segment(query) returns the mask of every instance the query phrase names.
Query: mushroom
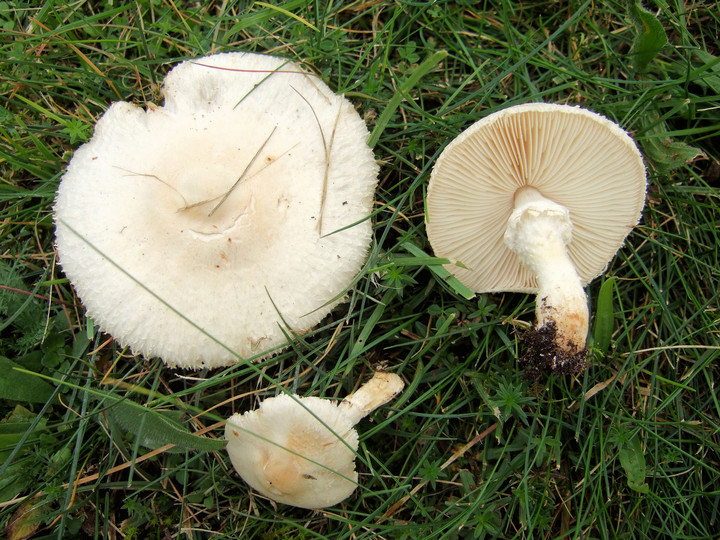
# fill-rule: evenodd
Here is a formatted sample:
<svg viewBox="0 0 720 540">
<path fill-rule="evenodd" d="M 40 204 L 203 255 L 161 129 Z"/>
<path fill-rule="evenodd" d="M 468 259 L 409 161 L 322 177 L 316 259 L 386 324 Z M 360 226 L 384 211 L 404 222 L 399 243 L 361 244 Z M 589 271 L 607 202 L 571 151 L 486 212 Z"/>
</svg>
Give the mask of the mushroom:
<svg viewBox="0 0 720 540">
<path fill-rule="evenodd" d="M 309 509 L 322 508 L 336 504 L 347 498 L 356 488 L 359 480 L 354 461 L 358 446 L 358 435 L 353 426 L 372 411 L 389 401 L 403 390 L 404 384 L 400 376 L 386 372 L 376 372 L 368 382 L 338 404 L 328 399 L 283 394 L 264 400 L 256 410 L 230 416 L 226 424 L 225 436 L 228 441 L 227 449 L 234 467 L 243 479 L 254 489 L 277 502 Z"/>
<path fill-rule="evenodd" d="M 445 267 L 465 285 L 477 292 L 524 292 L 537 294 L 535 330 L 528 335 L 529 349 L 523 359 L 531 377 L 548 368 L 557 373 L 579 373 L 585 368 L 587 355 L 588 309 L 584 286 L 602 272 L 640 218 L 646 195 L 646 173 L 640 152 L 631 137 L 616 124 L 602 116 L 579 107 L 549 104 L 524 104 L 494 113 L 472 125 L 445 148 L 433 168 L 427 192 L 427 233 L 435 254 L 453 261 Z"/>
<path fill-rule="evenodd" d="M 170 71 L 164 83 L 165 106 L 143 109 L 125 102 L 114 103 L 98 122 L 92 139 L 77 150 L 60 184 L 55 204 L 56 248 L 63 269 L 95 323 L 137 354 L 161 358 L 170 366 L 192 369 L 230 365 L 242 359 L 263 357 L 283 347 L 293 335 L 309 331 L 343 299 L 366 258 L 371 236 L 370 216 L 379 169 L 366 142 L 368 129 L 350 102 L 332 92 L 319 78 L 283 58 L 249 53 L 225 53 L 183 62 Z"/>
</svg>

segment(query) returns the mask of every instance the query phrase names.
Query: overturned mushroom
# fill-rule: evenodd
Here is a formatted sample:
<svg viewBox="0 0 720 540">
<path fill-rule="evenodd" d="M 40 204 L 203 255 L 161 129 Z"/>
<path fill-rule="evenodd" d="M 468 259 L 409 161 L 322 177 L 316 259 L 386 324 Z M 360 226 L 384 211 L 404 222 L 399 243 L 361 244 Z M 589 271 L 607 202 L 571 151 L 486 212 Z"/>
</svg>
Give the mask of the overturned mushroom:
<svg viewBox="0 0 720 540">
<path fill-rule="evenodd" d="M 641 155 L 630 136 L 610 120 L 579 107 L 545 104 L 528 104 L 508 108 L 476 122 L 446 147 L 433 168 L 427 195 L 427 232 L 435 253 L 455 262 L 446 267 L 463 283 L 477 292 L 536 292 L 536 331 L 528 338 L 530 349 L 524 358 L 531 376 L 548 367 L 557 373 L 576 373 L 585 369 L 589 311 L 583 286 L 603 271 L 639 219 L 645 201 L 646 175 Z"/>
<path fill-rule="evenodd" d="M 327 507 L 339 503 L 350 495 L 357 486 L 358 478 L 354 460 L 358 445 L 358 436 L 353 426 L 360 420 L 378 407 L 389 401 L 403 390 L 404 384 L 399 376 L 386 372 L 376 372 L 372 379 L 338 404 L 328 399 L 283 394 L 264 400 L 256 410 L 234 415 L 228 419 L 225 430 L 227 449 L 234 467 L 243 479 L 254 489 L 277 502 L 310 509 Z"/>
<path fill-rule="evenodd" d="M 93 320 L 136 354 L 161 357 L 168 365 L 192 369 L 229 365 L 241 358 L 260 357 L 285 345 L 292 334 L 305 332 L 317 324 L 343 297 L 365 260 L 372 230 L 369 222 L 378 168 L 367 144 L 368 130 L 349 101 L 333 93 L 319 78 L 282 58 L 248 53 L 228 53 L 182 62 L 167 75 L 163 89 L 166 104 L 146 110 L 125 102 L 114 103 L 98 122 L 92 139 L 76 151 L 61 182 L 55 203 L 56 243 L 60 263 Z"/>
</svg>

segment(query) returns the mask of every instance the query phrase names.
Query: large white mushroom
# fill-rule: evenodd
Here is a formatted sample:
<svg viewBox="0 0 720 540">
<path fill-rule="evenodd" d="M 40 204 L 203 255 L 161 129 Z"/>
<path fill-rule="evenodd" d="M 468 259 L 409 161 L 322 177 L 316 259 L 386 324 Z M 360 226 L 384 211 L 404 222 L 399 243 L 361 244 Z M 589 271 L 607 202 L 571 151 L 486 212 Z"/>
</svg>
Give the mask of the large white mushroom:
<svg viewBox="0 0 720 540">
<path fill-rule="evenodd" d="M 286 344 L 288 337 L 311 329 L 342 299 L 365 260 L 372 230 L 369 221 L 378 169 L 367 142 L 368 130 L 350 102 L 332 92 L 318 77 L 279 57 L 245 53 L 228 53 L 182 62 L 167 75 L 163 86 L 164 106 L 145 109 L 123 102 L 113 104 L 98 122 L 92 139 L 76 151 L 61 182 L 55 203 L 56 245 L 61 265 L 94 322 L 136 353 L 163 359 L 168 365 L 192 369 L 229 365 L 241 358 L 259 357 Z"/>
<path fill-rule="evenodd" d="M 547 367 L 557 373 L 576 373 L 585 368 L 587 352 L 588 308 L 584 286 L 602 272 L 638 221 L 645 202 L 646 173 L 640 152 L 631 137 L 612 121 L 580 107 L 546 104 L 528 104 L 508 108 L 490 115 L 471 126 L 446 147 L 433 168 L 427 195 L 427 232 L 435 254 L 454 261 L 447 267 L 461 282 L 477 292 L 536 292 L 536 331 L 526 339 L 531 345 L 524 358 L 530 375 L 535 375 Z"/>
<path fill-rule="evenodd" d="M 227 449 L 234 467 L 243 479 L 254 489 L 277 502 L 310 509 L 332 506 L 347 498 L 357 487 L 358 475 L 355 469 L 355 456 L 358 446 L 358 435 L 353 426 L 372 411 L 390 400 L 402 391 L 404 384 L 399 376 L 386 372 L 376 372 L 373 378 L 338 404 L 328 399 L 283 394 L 264 400 L 258 409 L 230 417 L 226 423 L 225 436 L 228 441 Z"/>
</svg>

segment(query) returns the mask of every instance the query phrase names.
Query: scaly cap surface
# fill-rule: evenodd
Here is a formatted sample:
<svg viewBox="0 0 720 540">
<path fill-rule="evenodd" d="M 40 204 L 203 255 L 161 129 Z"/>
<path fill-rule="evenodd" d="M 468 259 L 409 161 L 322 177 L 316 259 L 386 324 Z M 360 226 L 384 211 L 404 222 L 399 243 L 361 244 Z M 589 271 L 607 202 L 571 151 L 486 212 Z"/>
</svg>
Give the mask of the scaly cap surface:
<svg viewBox="0 0 720 540">
<path fill-rule="evenodd" d="M 194 369 L 227 365 L 243 359 L 286 344 L 286 335 L 311 329 L 337 304 L 365 261 L 372 228 L 369 221 L 378 169 L 367 143 L 368 130 L 350 102 L 334 94 L 321 80 L 282 58 L 246 53 L 228 53 L 182 62 L 169 73 L 164 83 L 165 106 L 145 109 L 123 102 L 113 104 L 98 122 L 92 139 L 77 150 L 60 185 L 55 205 L 56 243 L 61 265 L 94 321 L 137 354 L 161 357 L 168 365 Z M 212 339 L 189 323 L 188 319 L 211 335 Z"/>
</svg>

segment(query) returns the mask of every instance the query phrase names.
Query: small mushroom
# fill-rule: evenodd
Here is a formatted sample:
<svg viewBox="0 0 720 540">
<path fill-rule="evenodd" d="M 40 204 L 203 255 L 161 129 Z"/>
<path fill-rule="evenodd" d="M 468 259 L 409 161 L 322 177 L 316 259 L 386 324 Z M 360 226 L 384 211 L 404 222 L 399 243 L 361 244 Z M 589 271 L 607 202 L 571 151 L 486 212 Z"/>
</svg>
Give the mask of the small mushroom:
<svg viewBox="0 0 720 540">
<path fill-rule="evenodd" d="M 548 104 L 524 104 L 494 113 L 472 125 L 445 148 L 432 170 L 427 197 L 427 233 L 436 255 L 454 261 L 445 267 L 465 285 L 477 292 L 529 292 L 537 294 L 535 330 L 527 339 L 531 346 L 523 359 L 531 377 L 548 368 L 557 373 L 577 373 L 585 369 L 587 353 L 588 307 L 584 286 L 602 272 L 640 218 L 646 195 L 646 172 L 639 150 L 630 136 L 617 125 L 602 116 L 579 107 Z"/>
<path fill-rule="evenodd" d="M 60 184 L 55 204 L 56 246 L 62 267 L 93 320 L 136 354 L 161 358 L 169 365 L 189 369 L 210 368 L 233 364 L 240 358 L 260 358 L 286 345 L 289 336 L 310 330 L 341 301 L 366 258 L 371 236 L 370 220 L 378 167 L 367 144 L 368 130 L 352 104 L 331 91 L 318 77 L 281 58 L 249 53 L 225 53 L 187 61 L 175 66 L 164 81 L 165 106 L 143 109 L 127 102 L 114 103 L 98 122 L 92 139 L 76 151 Z"/>
<path fill-rule="evenodd" d="M 372 379 L 338 404 L 328 399 L 283 394 L 264 400 L 256 410 L 230 416 L 226 424 L 225 436 L 228 441 L 227 449 L 234 467 L 243 479 L 254 489 L 277 502 L 309 509 L 322 508 L 336 504 L 347 498 L 356 488 L 358 481 L 354 458 L 358 447 L 358 435 L 353 425 L 378 407 L 389 401 L 403 390 L 404 384 L 399 376 L 386 372 L 376 372 Z"/>
</svg>

